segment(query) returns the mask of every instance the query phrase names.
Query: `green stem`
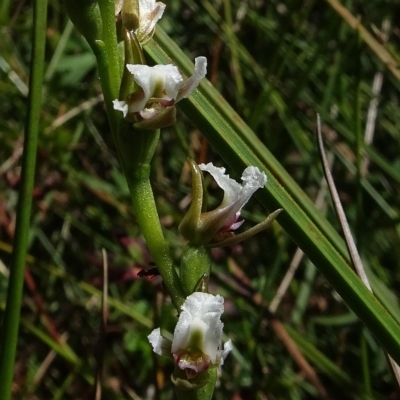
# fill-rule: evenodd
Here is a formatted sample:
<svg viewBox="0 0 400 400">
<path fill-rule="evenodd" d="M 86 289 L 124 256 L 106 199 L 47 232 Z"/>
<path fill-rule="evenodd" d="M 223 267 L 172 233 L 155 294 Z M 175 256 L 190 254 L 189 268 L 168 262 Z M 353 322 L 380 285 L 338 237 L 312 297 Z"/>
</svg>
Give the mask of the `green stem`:
<svg viewBox="0 0 400 400">
<path fill-rule="evenodd" d="M 170 295 L 175 306 L 179 310 L 184 301 L 185 297 L 179 278 L 175 269 L 166 243 L 163 235 L 149 178 L 150 172 L 150 165 L 145 164 L 137 165 L 136 173 L 134 177 L 127 177 L 129 187 L 136 217 L 140 226 L 141 230 L 154 261 L 162 277 L 166 289 Z"/>
<path fill-rule="evenodd" d="M 163 279 L 166 288 L 178 310 L 179 310 L 185 298 L 181 283 L 176 271 L 164 238 L 150 182 L 150 164 L 159 140 L 160 130 L 143 130 L 133 129 L 130 123 L 121 119 L 115 144 L 117 149 L 130 192 L 134 210 L 139 225 L 153 259 Z"/>
<path fill-rule="evenodd" d="M 11 399 L 11 392 L 18 334 L 23 288 L 25 262 L 28 243 L 28 235 L 29 231 L 35 168 L 40 116 L 42 87 L 44 66 L 46 21 L 47 17 L 47 0 L 35 0 L 34 6 L 33 49 L 30 69 L 31 73 L 30 77 L 27 116 L 25 128 L 25 141 L 22 159 L 21 184 L 20 194 L 17 207 L 17 215 L 14 246 L 12 256 L 7 294 L 7 300 L 1 332 L 0 367 L 0 399 L 7 400 Z"/>
</svg>

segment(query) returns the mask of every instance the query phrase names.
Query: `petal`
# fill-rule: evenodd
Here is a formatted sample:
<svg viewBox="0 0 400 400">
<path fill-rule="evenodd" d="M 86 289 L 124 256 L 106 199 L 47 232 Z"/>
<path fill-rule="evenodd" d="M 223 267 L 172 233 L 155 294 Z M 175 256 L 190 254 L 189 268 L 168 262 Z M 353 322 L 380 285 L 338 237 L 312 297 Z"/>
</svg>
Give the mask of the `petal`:
<svg viewBox="0 0 400 400">
<path fill-rule="evenodd" d="M 207 293 L 196 292 L 187 297 L 182 307 L 182 311 L 175 329 L 171 350 L 174 354 L 181 350 L 185 350 L 195 340 L 199 350 L 209 357 L 212 363 L 216 363 L 218 348 L 221 342 L 223 324 L 220 319 L 224 309 L 223 305 L 224 299 L 218 295 L 215 296 Z"/>
<path fill-rule="evenodd" d="M 173 106 L 165 108 L 161 111 L 156 112 L 151 110 L 146 109 L 140 113 L 143 119 L 143 120 L 136 123 L 134 125 L 135 128 L 145 130 L 151 130 L 160 129 L 172 125 L 176 122 L 176 108 Z"/>
<path fill-rule="evenodd" d="M 146 39 L 149 34 L 154 30 L 156 24 L 163 14 L 166 6 L 163 2 L 155 2 L 155 0 L 139 0 L 139 11 L 140 15 L 139 26 L 137 33 L 140 39 Z"/>
<path fill-rule="evenodd" d="M 228 354 L 230 353 L 233 348 L 232 342 L 230 338 L 227 342 L 225 342 L 222 349 L 218 350 L 217 359 L 216 366 L 217 364 L 218 370 L 219 371 L 220 371 Z"/>
<path fill-rule="evenodd" d="M 245 181 L 245 186 L 254 187 L 256 187 L 256 191 L 259 188 L 263 187 L 267 182 L 267 177 L 265 173 L 261 171 L 257 167 L 253 166 L 248 166 L 244 171 L 241 178 L 244 183 Z"/>
<path fill-rule="evenodd" d="M 236 211 L 240 211 L 242 208 L 249 200 L 256 190 L 263 187 L 267 181 L 267 177 L 265 173 L 261 171 L 256 167 L 252 166 L 248 166 L 244 171 L 241 178 L 244 184 L 236 202 L 241 207 Z"/>
<path fill-rule="evenodd" d="M 125 118 L 128 112 L 128 106 L 126 102 L 124 101 L 120 101 L 117 99 L 115 100 L 113 100 L 113 107 L 115 110 L 123 112 L 123 115 Z"/>
<path fill-rule="evenodd" d="M 115 6 L 115 16 L 117 16 L 121 11 L 123 4 L 123 0 L 114 0 Z"/>
<path fill-rule="evenodd" d="M 200 164 L 199 168 L 203 171 L 209 172 L 217 183 L 220 188 L 224 190 L 224 195 L 223 204 L 226 205 L 231 204 L 236 201 L 239 195 L 242 190 L 242 185 L 230 178 L 228 174 L 225 174 L 225 168 L 221 167 L 216 167 L 211 163 L 205 164 Z"/>
<path fill-rule="evenodd" d="M 197 87 L 201 79 L 205 78 L 207 71 L 207 59 L 204 57 L 197 57 L 195 60 L 195 66 L 193 75 L 184 83 L 180 89 L 178 94 L 177 101 L 179 101 L 184 98 L 187 98 Z"/>
<path fill-rule="evenodd" d="M 229 353 L 232 351 L 233 347 L 231 339 L 228 340 L 228 341 L 224 343 L 222 352 L 222 356 L 220 361 L 220 365 L 221 367 L 224 363 L 224 361 Z"/>
<path fill-rule="evenodd" d="M 155 9 L 156 5 L 156 1 L 154 0 L 139 0 L 139 8 L 140 16 L 149 14 L 150 13 Z"/>
<path fill-rule="evenodd" d="M 136 64 L 127 64 L 127 68 L 132 75 L 133 75 L 136 82 L 144 91 L 144 97 L 134 105 L 130 105 L 130 112 L 138 112 L 143 110 L 150 98 L 155 97 L 163 98 L 167 100 L 176 99 L 180 85 L 181 86 L 183 79 L 176 66 L 170 65 L 157 65 L 153 67 L 150 67 L 146 65 Z"/>
<path fill-rule="evenodd" d="M 160 332 L 160 328 L 156 328 L 148 335 L 148 339 L 153 348 L 153 350 L 156 354 L 161 355 L 170 355 L 171 353 L 170 349 L 171 347 L 171 342 L 163 337 Z"/>
</svg>

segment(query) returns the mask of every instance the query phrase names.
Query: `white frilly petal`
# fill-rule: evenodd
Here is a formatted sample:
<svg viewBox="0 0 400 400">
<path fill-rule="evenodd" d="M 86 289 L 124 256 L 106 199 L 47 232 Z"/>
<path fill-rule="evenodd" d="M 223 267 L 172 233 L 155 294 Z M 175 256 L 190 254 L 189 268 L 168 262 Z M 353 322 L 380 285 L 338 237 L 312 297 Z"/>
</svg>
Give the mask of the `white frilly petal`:
<svg viewBox="0 0 400 400">
<path fill-rule="evenodd" d="M 267 177 L 265 173 L 261 171 L 257 167 L 253 166 L 248 166 L 244 171 L 241 178 L 242 180 L 245 184 L 245 188 L 247 187 L 252 189 L 255 188 L 255 190 L 264 186 L 267 182 Z"/>
<path fill-rule="evenodd" d="M 185 350 L 194 337 L 200 337 L 199 349 L 208 356 L 213 364 L 217 362 L 218 349 L 221 343 L 223 324 L 220 319 L 224 309 L 223 305 L 224 301 L 222 297 L 218 295 L 215 296 L 207 293 L 196 292 L 187 297 L 182 307 L 182 311 L 175 329 L 171 350 L 174 354 L 181 350 Z"/>
<path fill-rule="evenodd" d="M 171 342 L 167 339 L 166 339 L 162 336 L 161 335 L 160 328 L 156 328 L 148 335 L 148 339 L 153 348 L 153 350 L 156 354 L 161 355 L 169 355 L 171 352 Z"/>
<path fill-rule="evenodd" d="M 197 87 L 202 79 L 206 76 L 207 70 L 207 58 L 202 56 L 195 58 L 195 66 L 193 74 L 181 87 L 178 94 L 177 101 L 179 101 L 184 98 L 187 98 Z"/>
<path fill-rule="evenodd" d="M 248 166 L 244 171 L 241 178 L 244 184 L 241 191 L 238 196 L 238 199 L 236 200 L 238 207 L 240 204 L 240 208 L 236 211 L 240 211 L 242 208 L 249 200 L 254 193 L 256 191 L 264 186 L 267 182 L 267 177 L 265 173 L 261 171 L 256 167 L 252 166 Z"/>
<path fill-rule="evenodd" d="M 115 100 L 113 100 L 113 107 L 115 110 L 123 112 L 123 115 L 125 118 L 128 112 L 128 106 L 126 102 L 124 101 L 120 101 L 117 99 Z"/>
</svg>

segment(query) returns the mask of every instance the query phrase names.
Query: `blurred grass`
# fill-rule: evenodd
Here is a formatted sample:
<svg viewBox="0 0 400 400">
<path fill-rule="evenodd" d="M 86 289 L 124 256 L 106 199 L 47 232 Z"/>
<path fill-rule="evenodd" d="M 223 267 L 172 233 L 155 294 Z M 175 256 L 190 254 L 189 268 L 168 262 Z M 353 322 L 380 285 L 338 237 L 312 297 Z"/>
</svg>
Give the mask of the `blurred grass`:
<svg viewBox="0 0 400 400">
<path fill-rule="evenodd" d="M 77 364 L 57 350 L 56 342 L 51 337 L 34 295 L 27 287 L 22 314 L 25 321 L 20 332 L 14 399 L 89 399 L 95 367 L 96 339 L 100 327 L 99 296 L 101 269 L 101 248 L 106 248 L 110 259 L 110 315 L 105 364 L 104 399 L 171 398 L 171 360 L 153 357 L 146 339 L 152 321 L 172 331 L 176 317 L 157 280 L 138 280 L 135 273 L 151 261 L 143 244 L 130 207 L 128 191 L 114 154 L 103 104 L 94 100 L 101 94 L 93 57 L 85 41 L 70 26 L 59 1 L 50 1 L 49 14 L 47 68 L 30 248 L 33 257 L 29 263 L 37 292 L 54 327 L 81 362 Z M 320 187 L 321 173 L 313 133 L 317 111 L 324 122 L 323 133 L 335 157 L 333 173 L 364 260 L 395 315 L 399 313 L 400 250 L 399 239 L 400 138 L 399 133 L 399 82 L 395 77 L 396 65 L 386 63 L 364 39 L 360 47 L 355 30 L 326 2 L 191 1 L 183 2 L 170 1 L 160 26 L 192 57 L 205 54 L 209 59 L 209 78 L 313 201 Z M 306 378 L 268 324 L 268 314 L 248 300 L 257 292 L 267 304 L 272 301 L 296 248 L 277 224 L 272 229 L 241 245 L 215 252 L 215 273 L 212 289 L 226 296 L 225 331 L 234 340 L 235 350 L 226 362 L 215 399 L 319 399 L 316 388 Z M 353 317 L 322 276 L 303 259 L 278 310 L 277 317 L 291 326 L 287 330 L 317 373 L 330 398 L 398 398 L 380 346 Z M 0 78 L 0 216 L 0 260 L 8 266 L 9 252 L 6 245 L 12 242 L 22 129 L 24 123 L 32 15 L 29 3 L 5 2 L 1 5 Z M 182 199 L 190 192 L 190 175 L 182 166 L 187 155 L 198 157 L 202 138 L 183 116 L 177 126 L 164 130 L 153 169 L 155 195 L 173 257 L 178 260 L 183 244 L 176 230 L 184 211 Z M 399 51 L 398 7 L 395 1 L 347 2 L 343 5 L 396 61 Z M 358 79 L 360 88 L 361 126 L 364 131 L 372 99 L 379 100 L 372 143 L 364 149 L 371 162 L 361 181 L 363 200 L 361 209 L 357 202 L 357 180 L 355 170 L 355 99 Z M 265 211 L 253 200 L 244 210 L 248 226 L 262 219 Z M 0 265 L 0 305 L 4 305 L 5 269 Z M 383 84 L 378 94 L 371 89 L 376 74 L 382 74 Z M 157 365 L 158 386 L 166 385 L 167 390 L 158 396 L 154 369 Z M 327 215 L 334 227 L 338 226 L 328 200 Z M 59 119 L 82 104 L 76 115 L 65 121 Z M 221 161 L 210 149 L 206 160 Z M 232 259 L 245 275 L 232 272 Z M 236 284 L 228 284 L 234 274 Z M 384 20 L 390 26 L 383 32 Z"/>
</svg>

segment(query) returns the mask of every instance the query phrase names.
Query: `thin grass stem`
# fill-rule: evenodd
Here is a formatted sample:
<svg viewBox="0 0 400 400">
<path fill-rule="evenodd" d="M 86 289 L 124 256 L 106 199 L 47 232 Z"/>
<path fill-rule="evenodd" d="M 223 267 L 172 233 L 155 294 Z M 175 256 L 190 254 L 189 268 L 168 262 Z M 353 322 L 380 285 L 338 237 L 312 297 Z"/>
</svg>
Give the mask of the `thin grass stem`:
<svg viewBox="0 0 400 400">
<path fill-rule="evenodd" d="M 45 50 L 47 10 L 47 0 L 35 0 L 34 7 L 33 44 L 30 70 L 31 70 L 29 85 L 28 106 L 25 130 L 25 143 L 22 158 L 21 183 L 20 196 L 18 201 L 15 237 L 7 293 L 7 302 L 3 320 L 0 355 L 0 399 L 7 400 L 11 399 L 11 391 L 13 378 L 21 308 L 26 257 L 32 202 L 32 194 L 34 182 L 41 105 Z"/>
</svg>

